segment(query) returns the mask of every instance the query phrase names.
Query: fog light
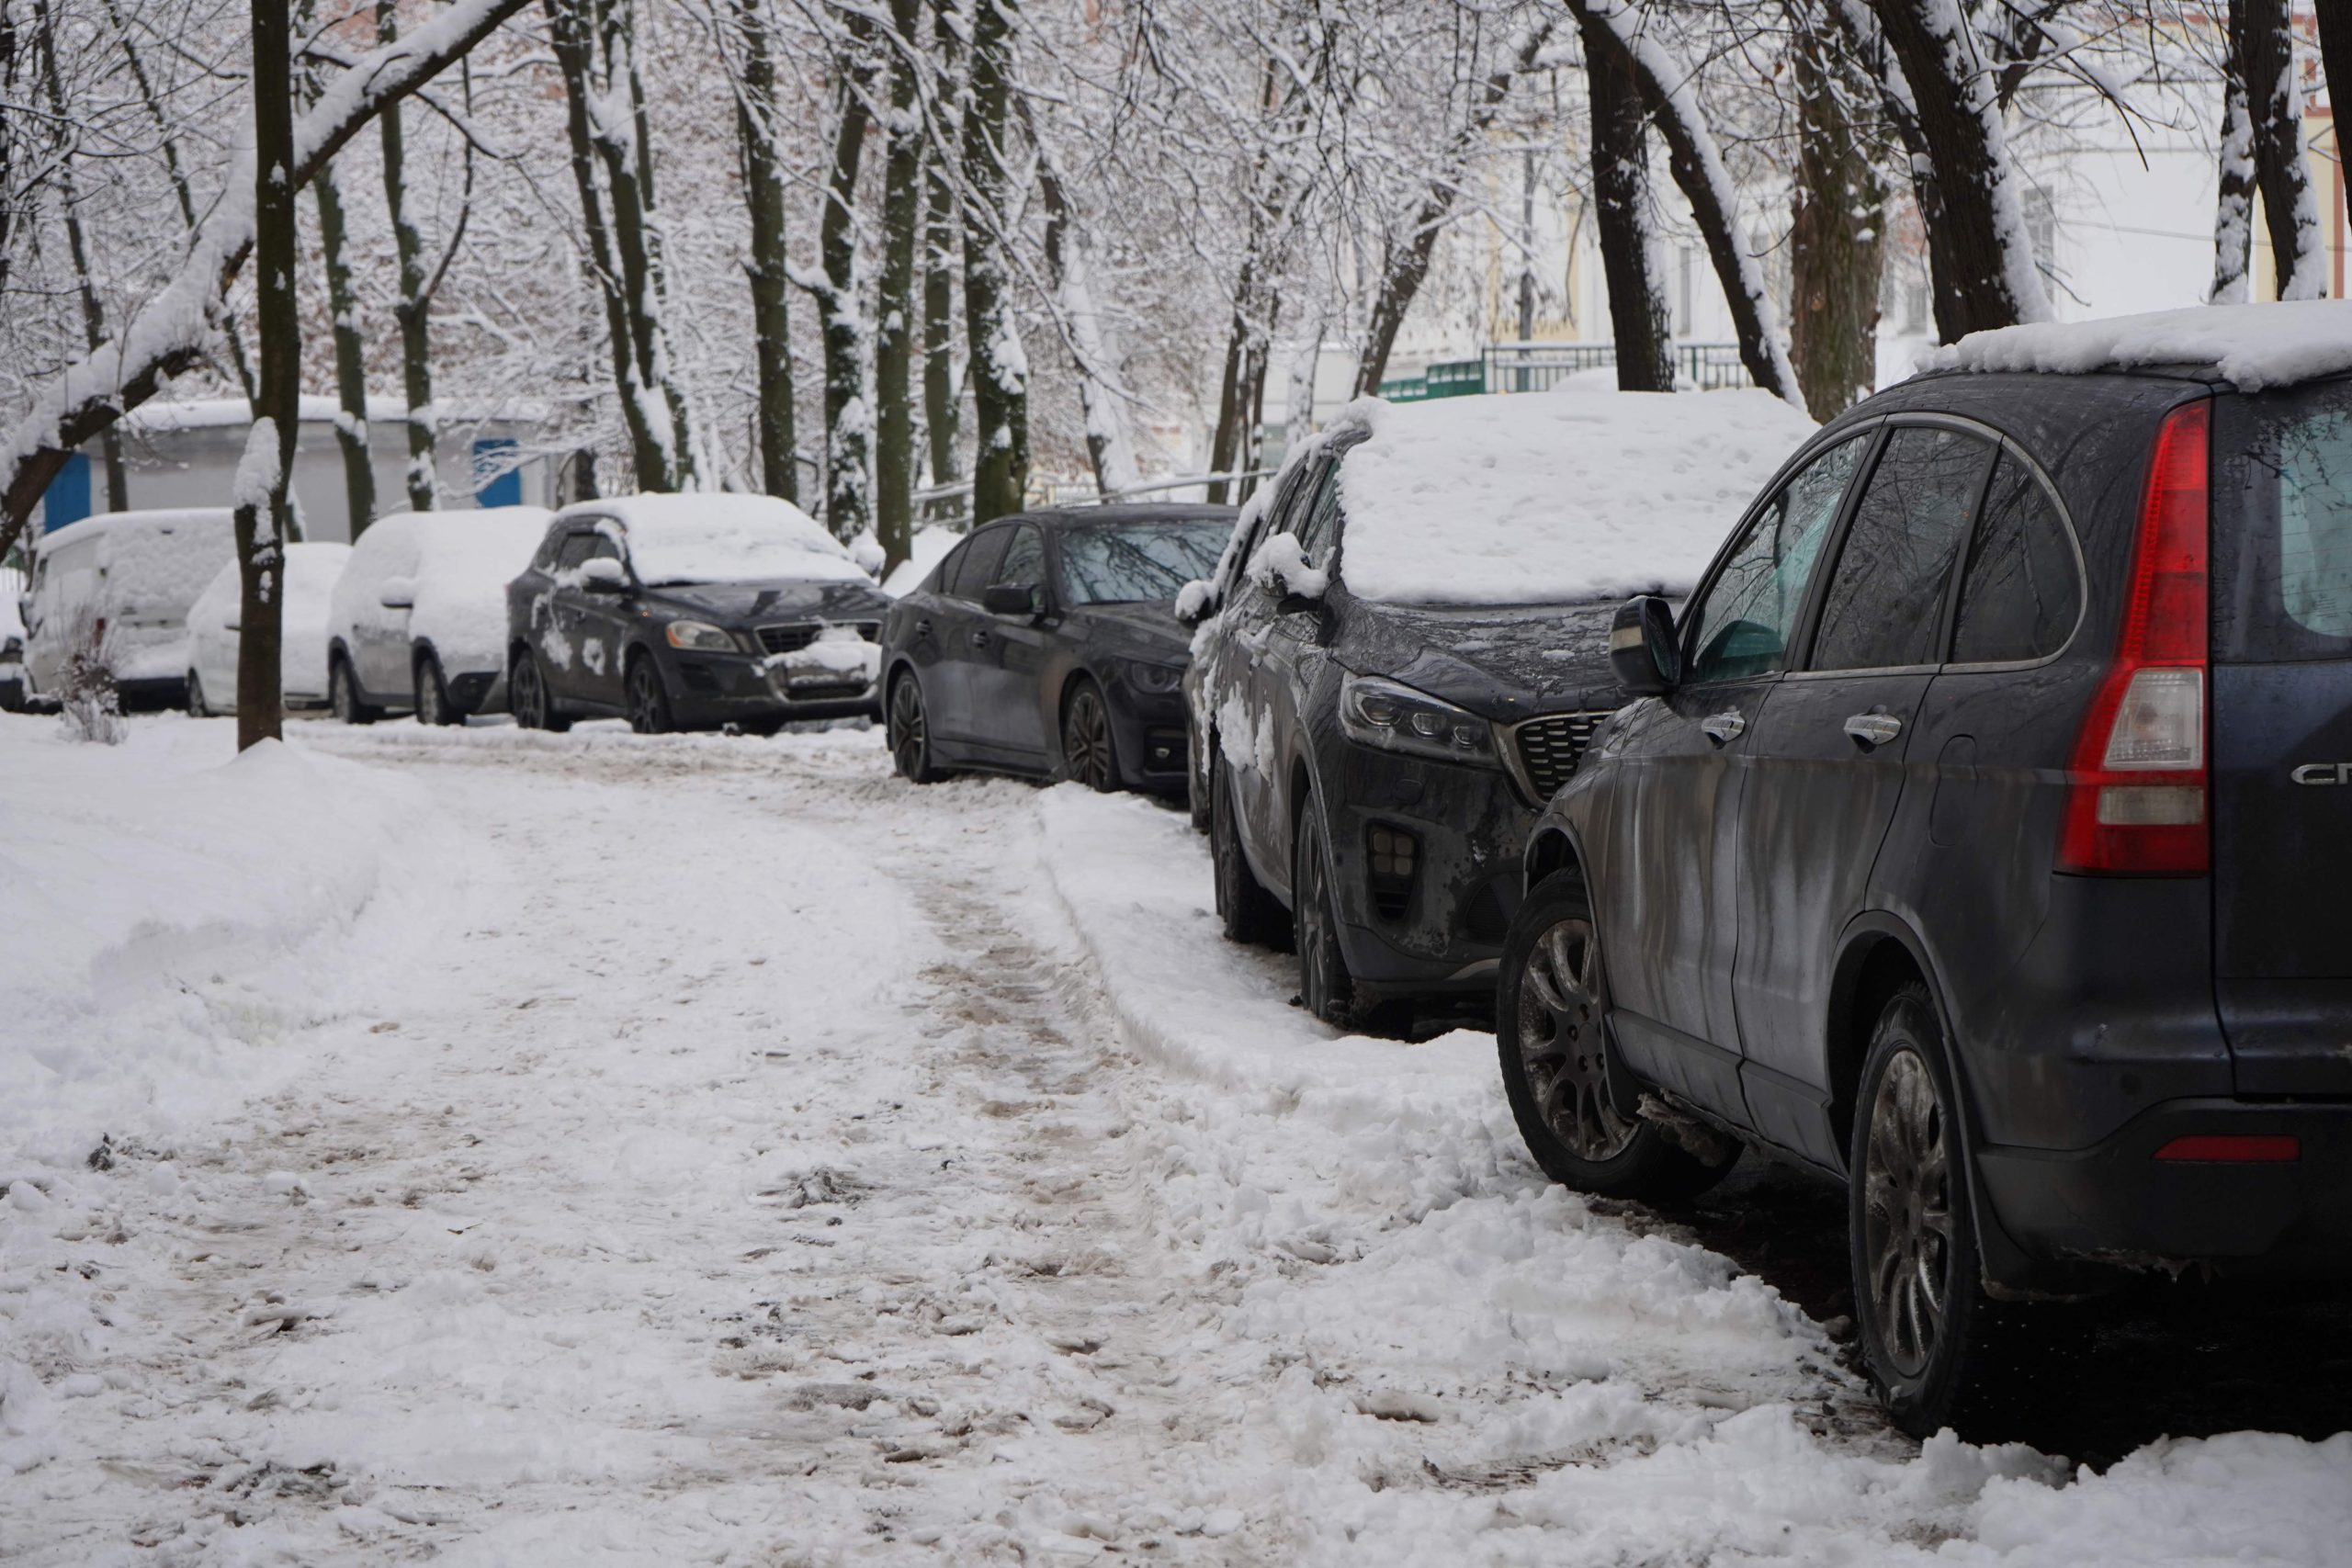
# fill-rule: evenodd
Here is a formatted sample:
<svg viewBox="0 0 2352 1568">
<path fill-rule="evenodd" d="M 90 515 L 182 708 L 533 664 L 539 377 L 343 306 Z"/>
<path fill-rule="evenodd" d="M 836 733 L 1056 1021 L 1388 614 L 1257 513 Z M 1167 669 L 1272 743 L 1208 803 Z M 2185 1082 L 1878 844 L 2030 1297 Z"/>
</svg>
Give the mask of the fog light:
<svg viewBox="0 0 2352 1568">
<path fill-rule="evenodd" d="M 2158 1149 L 2154 1157 L 2159 1161 L 2209 1163 L 2287 1163 L 2300 1160 L 2300 1141 L 2295 1135 L 2269 1134 L 2195 1134 L 2176 1137 Z"/>
<path fill-rule="evenodd" d="M 2100 789 L 2096 817 L 2102 827 L 2194 826 L 2203 820 L 2204 789 L 2195 785 L 2110 785 Z"/>
</svg>

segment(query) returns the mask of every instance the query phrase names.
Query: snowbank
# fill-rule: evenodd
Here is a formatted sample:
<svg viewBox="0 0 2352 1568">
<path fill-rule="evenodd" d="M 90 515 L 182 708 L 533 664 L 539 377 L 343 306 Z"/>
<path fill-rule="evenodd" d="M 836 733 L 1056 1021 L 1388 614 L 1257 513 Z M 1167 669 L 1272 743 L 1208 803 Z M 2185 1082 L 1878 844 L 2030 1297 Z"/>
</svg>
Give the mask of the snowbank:
<svg viewBox="0 0 2352 1568">
<path fill-rule="evenodd" d="M 270 742 L 232 759 L 233 726 L 164 718 L 135 725 L 121 749 L 70 744 L 50 718 L 0 716 L 0 749 L 10 787 L 0 797 L 0 992 L 9 1002 L 0 1044 L 0 1184 L 40 1166 L 78 1163 L 104 1135 L 162 1144 L 302 1067 L 271 1049 L 278 1035 L 352 1007 L 433 925 L 453 886 L 437 829 L 420 787 L 397 776 Z"/>
<path fill-rule="evenodd" d="M 830 533 L 793 504 L 775 497 L 727 493 L 643 494 L 578 503 L 560 515 L 611 517 L 622 525 L 630 562 L 639 580 L 649 585 L 766 581 L 770 580 L 871 581 L 871 577 Z"/>
<path fill-rule="evenodd" d="M 909 558 L 889 573 L 881 584 L 885 592 L 899 597 L 913 591 L 930 572 L 964 538 L 963 535 L 941 526 L 926 526 L 916 529 L 910 538 Z"/>
<path fill-rule="evenodd" d="M 2125 370 L 2178 370 L 2187 375 L 2215 375 L 2250 391 L 2352 371 L 2352 301 L 2317 300 L 2189 308 L 2076 322 L 2031 324 L 1973 333 L 1925 357 L 1922 370 L 2020 371 L 2074 374 Z"/>
<path fill-rule="evenodd" d="M 1364 399 L 1340 415 L 1370 432 L 1345 457 L 1340 476 L 1346 523 L 1340 573 L 1350 592 L 1371 600 L 1430 604 L 1562 603 L 1619 597 L 1642 591 L 1687 592 L 1763 485 L 1815 427 L 1782 400 L 1754 390 L 1679 394 L 1625 393 L 1573 381 L 1552 394 L 1469 397 L 1401 407 Z"/>
</svg>

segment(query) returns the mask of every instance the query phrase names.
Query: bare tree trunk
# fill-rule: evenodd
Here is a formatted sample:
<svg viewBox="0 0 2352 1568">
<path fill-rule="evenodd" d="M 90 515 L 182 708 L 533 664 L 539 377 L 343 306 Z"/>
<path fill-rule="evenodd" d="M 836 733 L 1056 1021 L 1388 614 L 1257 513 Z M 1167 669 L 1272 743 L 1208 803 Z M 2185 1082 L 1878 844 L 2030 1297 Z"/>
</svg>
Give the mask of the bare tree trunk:
<svg viewBox="0 0 2352 1568">
<path fill-rule="evenodd" d="M 1090 462 L 1100 496 L 1106 499 L 1140 482 L 1127 426 L 1126 392 L 1118 377 L 1115 352 L 1106 339 L 1092 295 L 1091 271 L 1082 236 L 1075 231 L 1065 184 L 1057 162 L 1039 132 L 1024 98 L 1022 105 L 1023 120 L 1038 151 L 1037 182 L 1046 212 L 1045 248 L 1049 276 L 1075 369 Z"/>
<path fill-rule="evenodd" d="M 836 115 L 830 175 L 820 226 L 820 286 L 817 291 L 824 358 L 824 409 L 826 420 L 826 523 L 837 537 L 847 540 L 863 532 L 872 522 L 870 465 L 873 408 L 867 395 L 866 322 L 859 309 L 855 195 L 864 146 L 871 118 L 865 96 L 870 62 L 861 58 L 871 29 L 861 17 L 851 21 L 851 42 L 837 61 Z"/>
<path fill-rule="evenodd" d="M 971 85 L 962 131 L 963 181 L 967 194 L 965 222 L 965 310 L 976 420 L 976 451 L 972 515 L 975 525 L 1021 509 L 1025 503 L 1030 462 L 1027 423 L 1027 363 L 1011 305 L 1005 253 L 1006 151 L 1010 133 L 1011 41 L 1014 0 L 976 0 L 971 30 Z"/>
<path fill-rule="evenodd" d="M 1939 331 L 1950 337 L 2049 318 L 2049 307 L 2026 227 L 2018 177 L 2009 159 L 1993 73 L 1980 62 L 1970 25 L 1954 0 L 1869 0 L 1908 87 L 1927 166 L 1915 157 L 1915 177 L 1933 172 L 1935 202 L 1921 211 L 1940 236 L 1951 294 L 1950 321 L 1939 300 Z"/>
<path fill-rule="evenodd" d="M 1871 78 L 1877 88 L 1882 112 L 1902 145 L 1915 204 L 1921 219 L 1928 254 L 1932 315 L 1939 341 L 1950 342 L 1963 334 L 1966 312 L 1932 154 L 1922 131 L 1908 81 L 1866 0 L 1822 0 L 1823 10 L 1842 39 L 1846 55 Z"/>
<path fill-rule="evenodd" d="M 404 136 L 401 113 L 396 107 L 380 117 L 382 174 L 388 211 L 393 230 L 398 282 L 394 310 L 401 343 L 405 424 L 409 458 L 404 480 L 410 510 L 427 511 L 437 506 L 436 428 L 431 381 L 429 321 L 426 306 L 426 273 L 422 242 L 406 186 Z M 376 0 L 375 16 L 379 45 L 391 46 L 399 38 L 398 0 Z"/>
<path fill-rule="evenodd" d="M 795 406 L 789 316 L 789 265 L 786 234 L 786 190 L 775 143 L 777 106 L 774 53 L 762 0 L 736 0 L 746 52 L 742 97 L 737 108 L 751 231 L 751 256 L 747 269 L 752 302 L 758 382 L 757 432 L 763 491 L 791 502 L 798 502 Z"/>
<path fill-rule="evenodd" d="M 1213 504 L 1226 504 L 1231 492 L 1229 480 L 1224 477 L 1239 467 L 1235 460 L 1239 440 L 1239 426 L 1246 409 L 1247 369 L 1252 334 L 1251 313 L 1255 306 L 1257 259 L 1254 234 L 1250 250 L 1245 254 L 1242 269 L 1234 289 L 1234 306 L 1219 386 L 1219 405 L 1212 436 L 1209 468 L 1215 478 L 1206 486 L 1206 500 Z"/>
<path fill-rule="evenodd" d="M 30 408 L 0 439 L 0 557 L 14 547 L 31 512 L 75 447 L 102 434 L 127 412 L 154 396 L 165 379 L 201 363 L 225 294 L 254 246 L 258 221 L 252 208 L 232 201 L 213 207 L 192 234 L 188 256 L 102 350 L 70 364 L 38 389 Z M 351 66 L 357 90 L 336 95 L 298 123 L 288 199 L 385 107 L 415 91 L 505 22 L 526 0 L 459 0 L 390 51 L 375 51 Z"/>
<path fill-rule="evenodd" d="M 1625 0 L 1567 0 L 1587 40 L 1589 63 L 1595 43 L 1623 56 L 1646 109 L 1668 143 L 1669 168 L 1706 245 L 1731 316 L 1744 367 L 1756 385 L 1794 404 L 1802 401 L 1795 374 L 1780 338 L 1778 316 L 1761 269 L 1740 233 L 1737 193 L 1684 67 L 1642 31 L 1641 17 Z"/>
<path fill-rule="evenodd" d="M 2228 40 L 2222 63 L 2223 106 L 2218 157 L 2218 192 L 2215 220 L 2215 264 L 2207 300 L 2211 304 L 2245 303 L 2249 290 L 2254 196 L 2256 187 L 2254 133 L 2245 73 L 2243 19 L 2234 5 L 2228 21 Z"/>
<path fill-rule="evenodd" d="M 368 442 L 365 355 L 357 295 L 349 264 L 347 225 L 336 173 L 330 164 L 314 182 L 332 327 L 339 412 L 335 425 L 345 477 L 350 538 L 356 542 L 373 519 L 376 508 L 375 480 Z"/>
<path fill-rule="evenodd" d="M 254 249 L 258 255 L 256 309 L 259 340 L 259 404 L 234 484 L 234 522 L 242 583 L 237 700 L 238 743 L 240 750 L 280 736 L 283 542 L 292 536 L 288 491 L 299 426 L 300 348 L 295 273 L 298 232 L 289 8 L 286 0 L 252 0 L 253 91 L 254 106 Z"/>
<path fill-rule="evenodd" d="M 1876 333 L 1883 265 L 1885 188 L 1847 105 L 1864 89 L 1852 62 L 1800 17 L 1792 50 L 1799 131 L 1792 233 L 1791 356 L 1809 412 L 1825 423 L 1869 391 L 1876 380 Z"/>
<path fill-rule="evenodd" d="M 960 99 L 959 48 L 948 0 L 934 0 L 934 42 L 942 79 L 959 87 L 939 93 L 938 137 L 927 152 L 923 371 L 924 412 L 932 485 L 945 486 L 956 481 L 956 452 L 959 405 L 953 356 L 955 286 L 957 265 L 955 192 L 946 169 L 957 122 L 951 103 Z"/>
<path fill-rule="evenodd" d="M 907 558 L 912 528 L 912 497 L 915 462 L 912 403 L 918 253 L 922 226 L 923 126 L 918 111 L 918 56 L 924 0 L 889 0 L 894 37 L 888 41 L 889 121 L 887 129 L 883 204 L 883 260 L 876 304 L 875 431 L 876 494 L 875 526 L 888 570 Z"/>
<path fill-rule="evenodd" d="M 1647 127 L 1631 61 L 1609 29 L 1595 22 L 1580 26 L 1585 46 L 1591 128 L 1593 208 L 1610 306 L 1619 388 L 1630 391 L 1671 391 L 1675 381 L 1668 308 L 1653 267 Z"/>
<path fill-rule="evenodd" d="M 626 295 L 639 385 L 644 390 L 647 421 L 660 456 L 659 472 L 636 476 L 640 489 L 666 492 L 693 487 L 693 454 L 683 396 L 671 373 L 663 322 L 662 268 L 653 216 L 655 209 L 649 118 L 636 57 L 638 41 L 635 0 L 610 0 L 604 7 L 596 35 L 605 78 L 600 95 L 591 102 L 591 122 L 609 197 L 613 243 Z"/>
<path fill-rule="evenodd" d="M 78 149 L 74 145 L 75 119 L 66 101 L 57 62 L 54 17 L 48 0 L 33 0 L 42 74 L 58 141 L 54 175 L 84 321 L 85 348 L 95 353 L 106 341 L 104 311 L 91 271 L 74 172 Z M 129 510 L 128 479 L 119 431 L 110 427 L 100 436 L 109 512 Z"/>
<path fill-rule="evenodd" d="M 2314 7 L 2315 22 L 2329 99 L 2335 116 L 2340 158 L 2344 144 L 2344 127 L 2352 118 L 2352 6 L 2324 2 Z"/>
<path fill-rule="evenodd" d="M 1427 276 L 1438 237 L 1450 215 L 1472 159 L 1486 147 L 1489 129 L 1519 77 L 1533 67 L 1552 32 L 1548 20 L 1522 36 L 1511 60 L 1478 85 L 1465 122 L 1455 130 L 1414 212 L 1388 243 L 1354 381 L 1354 396 L 1371 396 L 1378 390 L 1396 338 Z"/>
<path fill-rule="evenodd" d="M 2326 293 L 2326 260 L 2302 126 L 2303 93 L 2294 68 L 2294 39 L 2289 0 L 2232 0 L 2232 23 L 2239 48 L 2252 125 L 2255 172 L 2272 248 L 2277 297 L 2283 300 L 2320 299 Z"/>
</svg>

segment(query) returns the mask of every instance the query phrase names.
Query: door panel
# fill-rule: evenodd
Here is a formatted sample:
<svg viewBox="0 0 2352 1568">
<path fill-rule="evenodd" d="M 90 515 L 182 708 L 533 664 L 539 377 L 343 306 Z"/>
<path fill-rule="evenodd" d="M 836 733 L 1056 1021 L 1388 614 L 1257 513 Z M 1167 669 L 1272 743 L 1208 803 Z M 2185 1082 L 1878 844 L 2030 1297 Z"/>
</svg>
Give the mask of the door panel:
<svg viewBox="0 0 2352 1568">
<path fill-rule="evenodd" d="M 977 733 L 972 697 L 973 634 L 989 620 L 978 604 L 985 586 L 992 581 L 1011 537 L 1011 526 L 998 524 L 976 533 L 960 550 L 952 573 L 943 572 L 937 603 L 932 607 L 933 636 L 937 637 L 941 657 L 922 676 L 932 730 L 963 752 L 971 750 Z"/>
<path fill-rule="evenodd" d="M 983 610 L 972 617 L 965 632 L 967 652 L 964 662 L 971 730 L 975 744 L 996 759 L 1022 766 L 1038 766 L 1048 754 L 1048 739 L 1042 711 L 1039 683 L 1050 642 L 1049 630 L 1028 615 L 989 615 Z M 1023 524 L 1010 529 L 1008 544 L 988 586 L 1043 588 L 1047 575 L 1042 535 L 1035 525 Z"/>
</svg>

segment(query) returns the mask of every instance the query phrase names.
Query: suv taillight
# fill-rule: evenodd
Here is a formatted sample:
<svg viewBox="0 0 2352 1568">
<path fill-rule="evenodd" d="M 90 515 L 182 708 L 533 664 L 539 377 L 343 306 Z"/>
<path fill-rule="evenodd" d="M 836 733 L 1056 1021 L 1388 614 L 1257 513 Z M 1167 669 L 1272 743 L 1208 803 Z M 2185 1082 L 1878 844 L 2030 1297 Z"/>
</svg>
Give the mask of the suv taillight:
<svg viewBox="0 0 2352 1568">
<path fill-rule="evenodd" d="M 2144 495 L 2123 623 L 2115 658 L 2086 716 L 2069 768 L 2067 811 L 2058 863 L 2063 872 L 2099 874 L 2202 874 L 2211 868 L 2207 749 L 2210 400 L 2174 409 L 2158 431 Z"/>
</svg>

